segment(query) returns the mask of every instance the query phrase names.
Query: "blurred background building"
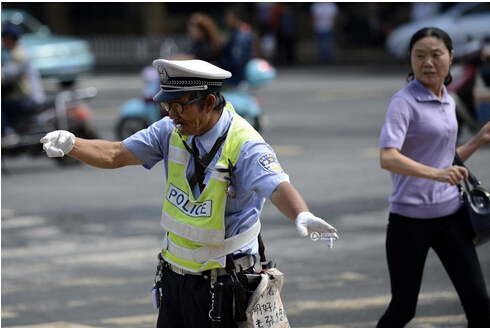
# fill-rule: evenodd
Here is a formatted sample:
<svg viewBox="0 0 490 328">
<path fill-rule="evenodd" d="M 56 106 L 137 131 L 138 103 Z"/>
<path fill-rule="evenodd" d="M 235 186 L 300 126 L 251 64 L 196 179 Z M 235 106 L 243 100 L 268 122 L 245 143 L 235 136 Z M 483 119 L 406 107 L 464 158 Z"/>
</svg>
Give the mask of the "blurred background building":
<svg viewBox="0 0 490 328">
<path fill-rule="evenodd" d="M 33 3 L 11 2 L 2 2 L 2 9 L 23 9 L 49 28 L 55 34 L 81 37 L 89 42 L 91 49 L 95 53 L 97 69 L 140 68 L 157 58 L 172 54 L 185 46 L 186 34 L 186 23 L 192 12 L 202 12 L 211 16 L 219 26 L 221 40 L 226 41 L 227 33 L 223 14 L 232 3 L 193 3 L 185 2 L 121 3 L 115 2 L 105 3 L 39 2 Z M 334 64 L 389 63 L 393 61 L 384 48 L 384 44 L 389 34 L 397 27 L 408 22 L 429 17 L 451 8 L 456 3 L 336 3 L 337 9 L 333 22 L 332 33 L 335 50 Z M 277 66 L 315 65 L 319 63 L 312 11 L 312 3 L 258 3 L 242 3 L 242 19 L 249 24 L 257 36 L 256 54 L 270 60 Z"/>
</svg>

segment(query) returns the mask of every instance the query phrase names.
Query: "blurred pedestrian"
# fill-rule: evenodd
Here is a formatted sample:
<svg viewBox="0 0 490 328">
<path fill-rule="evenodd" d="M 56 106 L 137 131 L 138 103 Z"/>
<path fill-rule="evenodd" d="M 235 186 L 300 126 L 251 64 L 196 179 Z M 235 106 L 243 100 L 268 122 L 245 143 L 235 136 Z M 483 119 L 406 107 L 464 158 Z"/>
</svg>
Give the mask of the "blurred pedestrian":
<svg viewBox="0 0 490 328">
<path fill-rule="evenodd" d="M 238 85 L 244 78 L 246 65 L 253 57 L 253 46 L 255 37 L 251 27 L 249 24 L 244 22 L 241 16 L 242 11 L 240 7 L 231 7 L 226 10 L 225 17 L 225 23 L 230 33 L 229 39 L 222 50 L 220 61 L 220 67 L 231 72 L 233 76 L 228 80 L 224 82 L 227 84 Z"/>
<path fill-rule="evenodd" d="M 159 59 L 152 63 L 158 71 L 162 86 L 155 99 L 170 115 L 121 142 L 81 139 L 66 131 L 53 131 L 40 140 L 49 157 L 61 157 L 66 154 L 92 166 L 103 168 L 115 168 L 131 165 L 142 165 L 149 170 L 160 161 L 165 162 L 166 186 L 161 221 L 164 231 L 164 246 L 161 253 L 162 265 L 158 278 L 161 289 L 160 309 L 157 327 L 210 327 L 215 283 L 224 283 L 222 299 L 221 327 L 237 327 L 235 320 L 239 319 L 240 288 L 236 288 L 238 281 L 230 276 L 231 264 L 240 265 L 245 272 L 252 272 L 261 243 L 259 218 L 265 199 L 269 199 L 286 217 L 295 222 L 298 231 L 302 237 L 312 233 L 333 240 L 338 239 L 335 228 L 312 214 L 301 196 L 289 181 L 289 177 L 282 169 L 273 150 L 249 124 L 235 112 L 231 104 L 226 102 L 221 92 L 222 81 L 231 76 L 230 72 L 200 60 L 174 61 Z"/>
<path fill-rule="evenodd" d="M 417 21 L 426 20 L 436 15 L 441 12 L 442 6 L 442 4 L 438 2 L 412 2 L 411 5 L 411 17 L 413 21 Z"/>
<path fill-rule="evenodd" d="M 289 3 L 279 2 L 274 5 L 271 12 L 271 23 L 275 32 L 277 43 L 276 60 L 276 64 L 280 66 L 293 66 L 297 63 L 296 52 L 297 32 L 298 28 L 297 23 L 297 14 L 293 4 Z"/>
<path fill-rule="evenodd" d="M 152 66 L 149 65 L 144 67 L 141 71 L 141 79 L 143 83 L 143 86 L 141 90 L 141 95 L 145 101 L 153 101 L 153 96 L 159 91 L 160 87 L 160 81 L 158 73 L 156 69 Z"/>
<path fill-rule="evenodd" d="M 174 60 L 186 60 L 197 59 L 206 61 L 214 64 L 218 64 L 220 53 L 220 45 L 219 32 L 215 22 L 209 15 L 195 11 L 189 18 L 187 22 L 187 35 L 189 42 L 189 47 L 180 53 L 171 56 L 167 59 Z"/>
<path fill-rule="evenodd" d="M 219 60 L 219 53 L 220 43 L 218 29 L 213 19 L 208 15 L 201 13 L 193 13 L 190 17 L 187 24 L 188 35 L 191 41 L 191 46 L 188 52 L 191 55 L 196 59 L 204 60 L 213 64 L 217 64 Z"/>
<path fill-rule="evenodd" d="M 275 34 L 272 28 L 271 19 L 271 13 L 275 3 L 269 2 L 254 2 L 255 9 L 255 13 L 258 21 L 258 36 L 260 39 L 260 52 L 259 56 L 267 59 L 273 61 L 276 51 L 276 39 Z"/>
<path fill-rule="evenodd" d="M 319 62 L 323 64 L 332 64 L 335 60 L 335 47 L 333 33 L 336 18 L 339 12 L 338 7 L 335 3 L 329 2 L 316 2 L 312 4 L 310 9 L 313 20 L 313 24 L 316 40 Z"/>
<path fill-rule="evenodd" d="M 2 27 L 1 35 L 2 39 L 2 46 L 6 51 L 7 58 L 4 62 L 4 54 L 2 49 L 2 65 L 1 74 L 2 96 L 1 101 L 2 123 L 1 122 L 2 145 L 7 146 L 15 143 L 19 140 L 19 136 L 11 122 L 12 119 L 21 118 L 34 110 L 45 101 L 45 95 L 41 79 L 39 73 L 33 66 L 30 60 L 26 49 L 19 44 L 18 40 L 21 35 L 21 28 L 17 25 L 10 23 Z"/>
<path fill-rule="evenodd" d="M 467 317 L 469 328 L 490 328 L 490 302 L 480 264 L 472 241 L 473 235 L 466 212 L 462 206 L 456 185 L 468 177 L 467 169 L 452 165 L 456 151 L 464 162 L 482 146 L 490 142 L 490 122 L 486 124 L 474 138 L 456 149 L 457 125 L 454 100 L 447 92 L 446 86 L 451 82 L 450 68 L 454 54 L 451 38 L 439 28 L 424 28 L 415 33 L 411 38 L 409 49 L 412 71 L 409 75 L 409 83 L 392 97 L 380 138 L 380 164 L 382 168 L 390 171 L 394 186 L 389 200 L 391 204 L 387 230 L 386 245 L 387 259 L 391 283 L 392 300 L 387 310 L 378 323 L 377 328 L 402 328 L 414 317 L 426 259 L 429 249 L 433 249 L 439 257 L 456 289 Z"/>
</svg>

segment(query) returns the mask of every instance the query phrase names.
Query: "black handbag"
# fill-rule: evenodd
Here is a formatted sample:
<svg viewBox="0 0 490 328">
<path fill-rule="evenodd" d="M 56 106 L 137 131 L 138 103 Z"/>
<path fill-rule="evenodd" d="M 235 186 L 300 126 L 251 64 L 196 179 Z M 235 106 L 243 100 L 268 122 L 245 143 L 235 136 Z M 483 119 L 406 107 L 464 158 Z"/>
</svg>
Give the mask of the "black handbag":
<svg viewBox="0 0 490 328">
<path fill-rule="evenodd" d="M 473 241 L 475 246 L 479 246 L 489 241 L 490 239 L 490 193 L 481 186 L 481 182 L 473 175 L 463 163 L 456 153 L 454 163 L 457 165 L 464 167 L 468 170 L 468 181 L 463 181 L 463 184 L 458 184 L 458 188 L 460 192 L 460 198 L 466 209 L 469 218 L 470 224 L 474 232 L 474 236 Z"/>
</svg>

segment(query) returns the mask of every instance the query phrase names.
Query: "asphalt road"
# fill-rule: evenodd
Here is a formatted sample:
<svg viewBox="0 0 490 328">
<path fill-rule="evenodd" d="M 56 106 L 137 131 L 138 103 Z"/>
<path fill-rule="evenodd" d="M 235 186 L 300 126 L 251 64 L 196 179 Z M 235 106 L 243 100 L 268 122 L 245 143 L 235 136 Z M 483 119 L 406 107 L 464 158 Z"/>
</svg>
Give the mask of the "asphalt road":
<svg viewBox="0 0 490 328">
<path fill-rule="evenodd" d="M 387 199 L 391 189 L 389 174 L 378 167 L 378 140 L 389 99 L 405 82 L 404 71 L 396 68 L 380 69 L 345 68 L 281 70 L 273 84 L 260 91 L 269 125 L 262 134 L 277 152 L 280 163 L 307 202 L 311 211 L 338 228 L 340 239 L 330 251 L 322 242 L 299 237 L 294 225 L 281 215 L 270 202 L 266 202 L 262 217 L 262 231 L 268 256 L 276 260 L 278 267 L 286 276 L 282 297 L 292 327 L 340 328 L 373 327 L 391 300 L 384 245 L 388 212 Z M 141 167 L 129 167 L 116 170 L 101 170 L 82 165 L 62 169 L 46 157 L 3 158 L 1 194 L 2 206 L 2 285 L 2 327 L 56 328 L 123 327 L 132 328 L 155 327 L 157 315 L 151 304 L 150 292 L 162 235 L 159 220 L 163 198 L 164 180 L 163 163 L 149 171 Z M 465 317 L 455 290 L 435 254 L 431 251 L 426 264 L 416 317 L 407 328 L 466 328 Z M 121 102 L 139 94 L 140 82 L 138 75 L 105 75 L 83 79 L 78 86 L 96 86 L 99 95 L 89 102 L 94 111 L 93 123 L 103 139 L 116 140 L 113 132 Z M 467 163 L 477 177 L 490 185 L 490 147 L 484 147 Z M 490 291 L 490 244 L 477 249 Z M 52 91 L 57 85 L 48 81 L 45 86 Z M 471 137 L 466 130 L 464 138 Z"/>
</svg>

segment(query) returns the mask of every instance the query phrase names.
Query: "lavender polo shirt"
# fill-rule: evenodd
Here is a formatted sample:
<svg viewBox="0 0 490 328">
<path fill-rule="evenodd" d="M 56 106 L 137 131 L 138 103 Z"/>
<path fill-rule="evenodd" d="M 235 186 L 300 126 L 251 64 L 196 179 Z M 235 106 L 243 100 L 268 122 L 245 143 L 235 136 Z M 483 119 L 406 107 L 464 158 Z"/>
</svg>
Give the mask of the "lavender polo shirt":
<svg viewBox="0 0 490 328">
<path fill-rule="evenodd" d="M 439 99 L 419 81 L 414 79 L 392 97 L 386 116 L 386 120 L 381 132 L 380 143 L 380 148 L 396 148 L 405 156 L 419 163 L 435 168 L 442 169 L 451 167 L 454 159 L 458 126 L 456 116 L 454 99 L 447 94 L 447 90 L 443 86 L 443 98 Z M 391 205 L 390 211 L 397 214 L 413 218 L 434 218 L 454 214 L 461 206 L 457 187 L 449 184 L 427 179 L 396 174 L 392 173 L 393 189 L 389 201 Z"/>
</svg>

